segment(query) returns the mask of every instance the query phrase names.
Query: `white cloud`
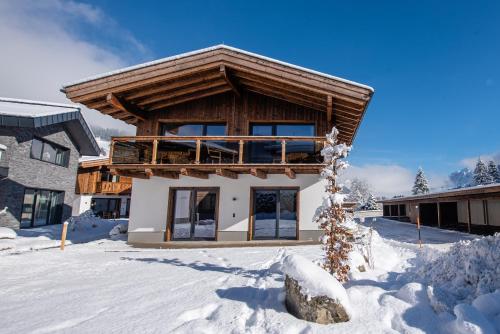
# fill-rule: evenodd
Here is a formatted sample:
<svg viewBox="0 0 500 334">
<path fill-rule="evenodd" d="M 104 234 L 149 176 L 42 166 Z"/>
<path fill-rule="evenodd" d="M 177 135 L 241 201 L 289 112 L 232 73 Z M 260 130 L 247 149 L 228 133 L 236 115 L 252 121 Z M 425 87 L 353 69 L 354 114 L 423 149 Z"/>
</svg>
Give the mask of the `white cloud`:
<svg viewBox="0 0 500 334">
<path fill-rule="evenodd" d="M 126 46 L 139 54 L 144 53 L 145 49 L 130 33 L 122 29 L 110 18 L 98 8 L 90 5 L 71 1 L 51 0 L 47 1 L 0 1 L 0 41 L 2 48 L 0 59 L 0 96 L 59 102 L 69 102 L 59 88 L 65 83 L 125 66 L 128 62 L 115 52 L 94 42 L 85 40 L 78 30 L 93 29 L 102 30 L 107 37 L 123 41 Z M 134 128 L 122 122 L 92 110 L 83 109 L 84 116 L 90 124 L 97 124 L 103 127 L 114 127 L 132 132 Z"/>
<path fill-rule="evenodd" d="M 474 157 L 465 158 L 460 161 L 460 165 L 461 165 L 468 168 L 472 170 L 474 170 L 474 169 L 479 157 L 484 161 L 488 161 L 492 160 L 496 162 L 498 164 L 500 164 L 500 152 L 496 152 L 494 153 L 482 154 L 478 156 Z"/>
<path fill-rule="evenodd" d="M 347 181 L 354 178 L 358 178 L 367 181 L 371 189 L 375 195 L 380 196 L 391 197 L 395 195 L 409 195 L 414 182 L 416 171 L 414 171 L 398 165 L 385 165 L 367 164 L 369 165 L 357 166 L 352 165 L 344 171 L 341 177 L 342 181 L 347 183 Z M 443 187 L 447 178 L 437 174 L 428 174 L 429 188 L 436 189 Z"/>
</svg>

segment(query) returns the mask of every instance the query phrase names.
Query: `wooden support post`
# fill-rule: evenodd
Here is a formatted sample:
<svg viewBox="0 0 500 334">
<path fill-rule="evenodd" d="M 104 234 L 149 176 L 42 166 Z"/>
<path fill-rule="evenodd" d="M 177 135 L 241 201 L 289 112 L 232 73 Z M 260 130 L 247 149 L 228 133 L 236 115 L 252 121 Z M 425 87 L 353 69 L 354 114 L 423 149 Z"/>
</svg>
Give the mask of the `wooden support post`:
<svg viewBox="0 0 500 334">
<path fill-rule="evenodd" d="M 218 168 L 217 170 L 216 168 L 216 174 L 220 176 L 226 177 L 232 179 L 238 179 L 238 173 L 231 171 L 227 169 Z"/>
<path fill-rule="evenodd" d="M 281 151 L 282 149 L 281 156 L 281 164 L 286 164 L 286 142 L 287 141 L 283 140 L 281 142 Z"/>
<path fill-rule="evenodd" d="M 330 132 L 333 125 L 332 118 L 333 120 L 333 99 L 331 95 L 328 95 L 327 98 L 327 120 L 328 132 Z"/>
<path fill-rule="evenodd" d="M 113 163 L 112 159 L 113 160 L 114 149 L 115 145 L 115 141 L 113 139 L 111 142 L 109 154 L 109 163 L 111 164 Z"/>
<path fill-rule="evenodd" d="M 244 146 L 244 142 L 245 141 L 241 140 L 239 142 L 239 157 L 238 164 L 243 164 L 243 156 Z"/>
<path fill-rule="evenodd" d="M 197 140 L 196 141 L 196 155 L 195 162 L 196 164 L 200 164 L 201 147 L 201 140 L 199 139 Z"/>
<path fill-rule="evenodd" d="M 208 174 L 203 172 L 192 170 L 186 168 L 182 168 L 180 172 L 181 174 L 181 175 L 193 177 L 203 179 L 208 179 Z"/>
<path fill-rule="evenodd" d="M 267 179 L 267 173 L 261 170 L 256 168 L 252 168 L 250 171 L 250 174 L 256 177 L 263 179 Z"/>
<path fill-rule="evenodd" d="M 438 224 L 438 228 L 441 228 L 441 215 L 440 204 L 441 203 L 437 202 L 437 214 Z"/>
<path fill-rule="evenodd" d="M 157 162 L 157 156 L 158 144 L 158 140 L 154 138 L 153 143 L 152 160 L 151 164 L 156 164 Z"/>
<path fill-rule="evenodd" d="M 285 168 L 285 174 L 291 179 L 295 179 L 296 177 L 296 175 L 294 171 L 290 168 Z"/>
<path fill-rule="evenodd" d="M 416 207 L 417 211 L 417 222 L 418 238 L 419 248 L 423 247 L 422 246 L 421 236 L 420 225 L 420 212 L 418 204 Z"/>
<path fill-rule="evenodd" d="M 471 233 L 471 211 L 470 200 L 467 200 L 467 204 L 468 218 L 468 233 Z"/>
<path fill-rule="evenodd" d="M 60 249 L 64 251 L 66 238 L 67 235 L 68 223 L 66 220 L 63 224 L 61 239 Z"/>
</svg>

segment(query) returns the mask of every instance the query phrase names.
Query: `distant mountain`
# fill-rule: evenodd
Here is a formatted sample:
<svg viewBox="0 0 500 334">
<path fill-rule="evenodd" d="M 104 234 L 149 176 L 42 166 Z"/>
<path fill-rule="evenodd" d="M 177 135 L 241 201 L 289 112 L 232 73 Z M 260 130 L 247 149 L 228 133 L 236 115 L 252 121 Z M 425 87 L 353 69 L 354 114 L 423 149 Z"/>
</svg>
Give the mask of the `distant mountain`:
<svg viewBox="0 0 500 334">
<path fill-rule="evenodd" d="M 470 186 L 474 184 L 473 179 L 473 172 L 468 168 L 464 168 L 460 170 L 452 172 L 449 176 L 448 179 L 448 187 L 451 188 L 461 188 Z"/>
</svg>

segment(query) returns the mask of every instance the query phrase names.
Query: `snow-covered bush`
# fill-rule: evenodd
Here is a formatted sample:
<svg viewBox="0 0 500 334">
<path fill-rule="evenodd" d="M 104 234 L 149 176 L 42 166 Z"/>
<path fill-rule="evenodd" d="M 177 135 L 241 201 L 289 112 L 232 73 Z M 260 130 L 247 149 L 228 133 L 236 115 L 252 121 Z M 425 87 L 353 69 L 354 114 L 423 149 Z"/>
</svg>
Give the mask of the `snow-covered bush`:
<svg viewBox="0 0 500 334">
<path fill-rule="evenodd" d="M 470 241 L 461 241 L 453 245 L 450 250 L 431 261 L 426 262 L 416 269 L 416 273 L 417 279 L 421 279 L 425 282 L 433 287 L 433 293 L 438 300 L 450 309 L 456 304 L 465 302 L 468 303 L 482 294 L 491 293 L 500 288 L 500 232 L 492 236 L 484 237 Z"/>
<path fill-rule="evenodd" d="M 476 185 L 487 185 L 494 182 L 494 181 L 488 171 L 487 167 L 481 159 L 478 159 L 476 166 L 474 170 L 474 175 L 473 177 L 475 186 Z"/>
</svg>

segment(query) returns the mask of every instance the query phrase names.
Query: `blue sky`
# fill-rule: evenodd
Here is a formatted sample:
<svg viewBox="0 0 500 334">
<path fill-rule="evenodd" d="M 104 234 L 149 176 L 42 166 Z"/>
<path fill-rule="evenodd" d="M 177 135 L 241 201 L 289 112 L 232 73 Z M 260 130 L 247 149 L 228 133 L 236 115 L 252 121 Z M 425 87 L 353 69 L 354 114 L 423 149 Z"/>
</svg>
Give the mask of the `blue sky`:
<svg viewBox="0 0 500 334">
<path fill-rule="evenodd" d="M 439 183 L 450 171 L 463 167 L 463 160 L 499 152 L 500 98 L 500 2 L 462 1 L 302 1 L 109 1 L 68 2 L 53 0 L 62 16 L 53 17 L 51 23 L 58 22 L 66 36 L 100 49 L 91 57 L 97 68 L 88 67 L 87 74 L 96 74 L 100 68 L 99 57 L 103 57 L 102 67 L 111 69 L 222 43 L 370 85 L 376 89 L 375 95 L 356 138 L 350 160 L 355 166 L 376 165 L 396 165 L 413 172 L 420 166 Z M 54 15 L 52 11 L 37 11 L 37 18 Z M 72 80 L 81 78 L 72 72 Z"/>
</svg>

